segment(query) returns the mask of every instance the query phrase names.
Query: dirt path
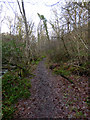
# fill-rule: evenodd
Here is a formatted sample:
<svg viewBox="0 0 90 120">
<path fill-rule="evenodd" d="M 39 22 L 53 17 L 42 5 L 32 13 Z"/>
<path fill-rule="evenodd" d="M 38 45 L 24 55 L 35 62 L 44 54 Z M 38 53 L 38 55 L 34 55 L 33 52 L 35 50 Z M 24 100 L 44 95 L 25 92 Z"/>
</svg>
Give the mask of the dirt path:
<svg viewBox="0 0 90 120">
<path fill-rule="evenodd" d="M 16 113 L 16 117 L 21 118 L 64 118 L 68 117 L 69 113 L 70 114 L 72 118 L 73 114 L 71 111 L 71 114 L 69 108 L 65 106 L 68 99 L 63 96 L 65 92 L 66 87 L 68 88 L 69 83 L 66 81 L 61 77 L 54 76 L 46 69 L 45 64 L 45 58 L 44 60 L 40 62 L 37 68 L 34 73 L 35 75 L 35 76 L 31 81 L 32 87 L 30 91 L 31 93 L 30 99 L 26 100 L 22 100 L 18 102 L 17 106 L 18 110 Z M 72 95 L 76 91 L 72 91 L 72 89 L 70 89 L 70 90 L 72 94 L 69 94 L 70 97 L 69 100 L 71 100 L 73 96 Z M 66 82 L 61 82 L 64 80 Z M 74 110 L 73 112 L 75 112 Z"/>
</svg>

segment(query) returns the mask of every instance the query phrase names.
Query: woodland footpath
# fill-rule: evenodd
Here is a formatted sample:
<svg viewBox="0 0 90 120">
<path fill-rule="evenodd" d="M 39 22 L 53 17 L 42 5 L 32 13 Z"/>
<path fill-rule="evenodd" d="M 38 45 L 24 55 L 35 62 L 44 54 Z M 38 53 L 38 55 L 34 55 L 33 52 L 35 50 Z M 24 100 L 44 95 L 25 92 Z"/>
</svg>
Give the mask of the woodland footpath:
<svg viewBox="0 0 90 120">
<path fill-rule="evenodd" d="M 90 49 L 89 40 L 90 36 L 88 35 L 90 22 L 88 18 L 89 8 L 90 5 L 85 2 L 83 3 L 69 3 L 62 7 L 62 14 L 59 14 L 60 8 L 59 10 L 59 5 L 54 5 L 56 6 L 52 10 L 53 19 L 47 20 L 44 15 L 37 13 L 38 18 L 39 17 L 40 21 L 36 29 L 37 31 L 37 36 L 35 36 L 34 31 L 35 26 L 33 21 L 27 21 L 26 13 L 23 0 L 20 2 L 17 0 L 17 4 L 20 10 L 21 16 L 17 14 L 16 19 L 13 30 L 11 28 L 12 23 L 9 17 L 8 20 L 10 33 L 1 33 L 2 42 L 0 42 L 0 51 L 2 51 L 2 72 L 3 74 L 0 80 L 2 79 L 2 83 L 0 81 L 0 85 L 2 84 L 2 120 L 9 120 L 17 118 L 72 118 L 76 118 L 89 119 L 88 110 L 90 104 L 89 97 L 89 87 L 88 80 L 90 77 L 90 60 L 89 47 Z M 51 25 L 52 31 L 49 31 L 48 24 Z M 2 9 L 0 9 L 0 14 L 2 13 Z M 1 52 L 0 55 L 1 58 Z M 1 91 L 0 94 L 1 96 Z"/>
<path fill-rule="evenodd" d="M 53 73 L 45 67 L 45 58 L 41 61 L 40 61 L 37 68 L 34 72 L 35 77 L 32 80 L 31 78 L 31 82 L 32 86 L 30 90 L 31 94 L 30 98 L 26 100 L 21 99 L 15 104 L 16 112 L 14 113 L 14 117 L 15 119 L 30 118 L 77 118 L 87 119 L 89 114 L 87 102 L 88 94 L 88 77 L 84 76 L 82 76 L 70 75 L 69 78 L 72 79 L 73 83 L 72 85 L 67 79 L 66 79 L 60 75 L 51 74 Z"/>
</svg>

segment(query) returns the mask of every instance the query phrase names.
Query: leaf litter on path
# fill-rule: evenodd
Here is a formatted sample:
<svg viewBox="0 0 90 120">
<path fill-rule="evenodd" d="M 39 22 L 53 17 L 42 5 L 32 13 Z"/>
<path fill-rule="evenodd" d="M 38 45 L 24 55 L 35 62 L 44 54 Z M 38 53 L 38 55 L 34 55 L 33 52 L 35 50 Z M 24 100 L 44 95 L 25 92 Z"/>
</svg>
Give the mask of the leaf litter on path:
<svg viewBox="0 0 90 120">
<path fill-rule="evenodd" d="M 70 76 L 73 81 L 75 85 L 75 86 L 71 84 L 66 80 L 59 75 L 52 75 L 52 72 L 46 69 L 45 64 L 45 59 L 38 64 L 38 65 L 37 69 L 34 71 L 35 77 L 31 79 L 32 87 L 30 90 L 31 94 L 30 98 L 26 100 L 19 100 L 16 106 L 17 110 L 15 113 L 14 117 L 17 118 L 83 118 L 81 119 L 87 118 L 85 119 L 89 118 L 88 111 L 88 106 L 86 101 L 88 97 L 88 78 L 84 76 L 80 77 L 77 77 L 73 75 Z"/>
</svg>

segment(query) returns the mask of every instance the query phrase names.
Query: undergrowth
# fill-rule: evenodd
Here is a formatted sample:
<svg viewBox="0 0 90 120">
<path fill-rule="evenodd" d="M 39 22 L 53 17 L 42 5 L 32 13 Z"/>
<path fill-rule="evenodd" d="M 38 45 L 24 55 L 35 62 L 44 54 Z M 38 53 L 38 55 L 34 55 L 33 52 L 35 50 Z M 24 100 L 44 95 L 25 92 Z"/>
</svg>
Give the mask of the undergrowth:
<svg viewBox="0 0 90 120">
<path fill-rule="evenodd" d="M 56 63 L 51 63 L 49 66 L 49 68 L 53 70 L 54 73 L 59 75 L 60 74 L 64 74 L 62 75 L 68 76 L 72 74 L 80 75 L 80 76 L 84 75 L 89 76 L 90 75 L 90 71 L 89 66 L 90 66 L 90 62 L 86 61 L 88 62 L 78 64 L 71 62 L 67 61 L 69 62 L 58 63 L 54 64 Z"/>
<path fill-rule="evenodd" d="M 57 75 L 61 74 L 66 76 L 70 75 L 71 72 L 63 69 L 62 68 L 56 69 L 58 68 L 54 68 L 54 73 L 59 74 Z"/>
<path fill-rule="evenodd" d="M 31 86 L 30 78 L 34 76 L 32 73 L 33 69 L 34 71 L 33 66 L 37 66 L 37 65 L 39 62 L 40 61 L 45 57 L 43 55 L 42 57 L 38 57 L 37 59 L 32 61 L 30 65 L 29 64 L 27 70 L 25 66 L 24 65 L 23 70 L 21 65 L 21 67 L 14 70 L 11 70 L 4 74 L 2 78 L 2 100 L 3 98 L 2 107 L 2 120 L 9 120 L 13 119 L 13 113 L 16 111 L 15 106 L 15 102 L 16 104 L 18 100 L 23 98 L 26 99 L 29 97 L 30 97 L 30 90 L 28 90 L 32 87 Z"/>
<path fill-rule="evenodd" d="M 29 79 L 27 78 L 20 77 L 15 75 L 15 71 L 11 72 L 8 72 L 5 74 L 4 75 L 2 78 L 2 87 L 3 85 L 2 90 L 2 100 L 3 98 L 2 107 L 2 115 L 3 113 L 2 118 L 3 116 L 2 120 L 7 120 L 5 119 L 9 120 L 13 118 L 13 113 L 15 112 L 15 108 L 14 105 L 17 101 L 19 98 L 27 98 L 31 95 L 30 94 L 29 88 L 31 87 L 31 83 Z"/>
</svg>

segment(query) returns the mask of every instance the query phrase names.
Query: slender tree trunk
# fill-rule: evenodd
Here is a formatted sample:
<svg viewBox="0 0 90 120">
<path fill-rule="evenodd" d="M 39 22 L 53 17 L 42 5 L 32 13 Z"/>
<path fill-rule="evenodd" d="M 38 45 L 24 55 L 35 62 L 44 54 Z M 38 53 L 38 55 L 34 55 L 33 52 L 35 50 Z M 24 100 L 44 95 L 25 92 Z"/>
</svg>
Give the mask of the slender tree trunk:
<svg viewBox="0 0 90 120">
<path fill-rule="evenodd" d="M 63 31 L 62 33 L 62 37 L 61 38 L 65 49 L 68 56 L 69 58 L 70 56 L 68 50 L 65 44 L 65 42 L 63 38 Z"/>
<path fill-rule="evenodd" d="M 28 31 L 29 33 L 28 28 L 28 26 L 26 16 L 24 5 L 24 4 L 23 0 L 21 0 L 22 7 L 22 11 L 18 0 L 17 1 L 21 15 L 22 15 L 24 21 L 26 34 L 26 42 L 25 40 L 26 44 L 26 55 L 28 59 L 30 56 L 31 49 L 30 49 L 29 36 Z"/>
<path fill-rule="evenodd" d="M 64 42 L 63 36 L 62 38 L 63 44 L 65 49 L 68 56 L 69 58 L 70 56 L 68 50 L 65 44 L 65 40 Z"/>
</svg>

